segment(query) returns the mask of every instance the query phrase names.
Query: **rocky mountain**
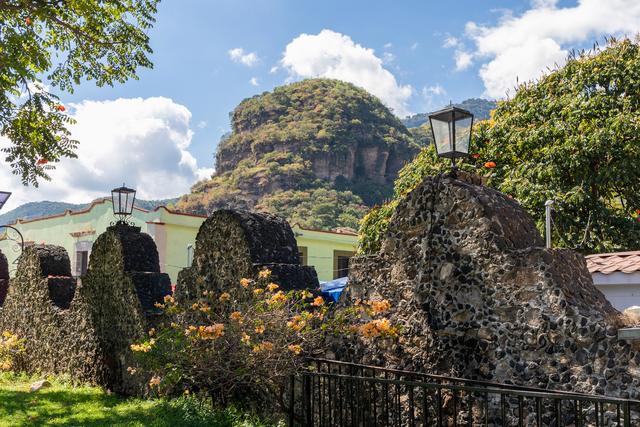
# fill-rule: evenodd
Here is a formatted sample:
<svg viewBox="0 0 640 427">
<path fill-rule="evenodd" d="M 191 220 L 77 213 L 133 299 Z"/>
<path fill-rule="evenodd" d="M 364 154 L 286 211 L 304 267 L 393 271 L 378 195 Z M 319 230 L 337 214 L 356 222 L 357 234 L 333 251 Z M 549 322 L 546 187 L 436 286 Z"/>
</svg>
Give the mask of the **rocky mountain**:
<svg viewBox="0 0 640 427">
<path fill-rule="evenodd" d="M 47 216 L 59 214 L 69 210 L 75 211 L 84 209 L 90 205 L 90 203 L 84 204 L 77 204 L 61 202 L 43 201 L 37 202 L 30 202 L 22 205 L 12 210 L 0 215 L 0 224 L 9 224 L 18 219 L 27 219 Z M 175 198 L 174 199 L 154 200 L 149 201 L 141 200 L 136 200 L 135 205 L 140 208 L 150 210 L 158 206 L 174 204 L 179 199 Z"/>
<path fill-rule="evenodd" d="M 490 111 L 496 108 L 497 104 L 496 101 L 488 100 L 480 98 L 470 98 L 458 104 L 453 104 L 456 106 L 464 109 L 474 114 L 474 120 L 486 120 L 490 118 Z M 401 120 L 407 128 L 417 128 L 428 122 L 428 113 L 419 113 Z"/>
<path fill-rule="evenodd" d="M 212 179 L 197 183 L 190 194 L 185 196 L 176 204 L 176 208 L 189 212 L 207 213 L 219 208 L 229 207 L 262 210 L 277 213 L 303 225 L 321 228 L 344 226 L 356 227 L 359 219 L 369 206 L 380 203 L 391 195 L 393 182 L 402 166 L 413 158 L 419 149 L 411 133 L 379 100 L 364 90 L 346 82 L 327 79 L 310 79 L 277 88 L 242 101 L 231 115 L 232 132 L 219 142 L 216 157 L 216 172 Z"/>
</svg>

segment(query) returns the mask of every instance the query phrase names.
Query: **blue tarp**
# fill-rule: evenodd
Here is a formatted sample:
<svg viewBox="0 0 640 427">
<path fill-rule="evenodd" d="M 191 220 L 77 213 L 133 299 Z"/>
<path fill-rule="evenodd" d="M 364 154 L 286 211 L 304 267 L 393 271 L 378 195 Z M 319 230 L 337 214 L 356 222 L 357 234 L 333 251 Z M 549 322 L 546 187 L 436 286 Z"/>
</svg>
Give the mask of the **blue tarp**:
<svg viewBox="0 0 640 427">
<path fill-rule="evenodd" d="M 323 294 L 334 302 L 337 302 L 342 292 L 347 285 L 348 277 L 343 277 L 330 281 L 321 283 L 320 288 Z"/>
</svg>

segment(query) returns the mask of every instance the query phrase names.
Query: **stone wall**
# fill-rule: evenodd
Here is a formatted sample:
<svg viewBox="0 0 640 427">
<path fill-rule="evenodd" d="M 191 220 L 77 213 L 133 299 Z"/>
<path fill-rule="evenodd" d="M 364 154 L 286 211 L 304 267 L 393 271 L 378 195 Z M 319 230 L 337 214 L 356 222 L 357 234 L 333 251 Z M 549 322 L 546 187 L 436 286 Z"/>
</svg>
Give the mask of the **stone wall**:
<svg viewBox="0 0 640 427">
<path fill-rule="evenodd" d="M 391 320 L 404 328 L 399 342 L 390 344 L 383 350 L 351 344 L 335 348 L 338 358 L 416 371 L 548 388 L 638 398 L 640 378 L 640 347 L 617 339 L 618 313 L 594 286 L 582 255 L 568 249 L 546 249 L 531 217 L 515 202 L 506 196 L 489 188 L 444 176 L 428 178 L 400 203 L 391 221 L 379 254 L 352 259 L 349 287 L 343 299 L 343 303 L 353 303 L 356 299 L 385 298 L 392 302 Z"/>
<path fill-rule="evenodd" d="M 230 283 L 236 283 L 242 278 L 251 278 L 256 276 L 260 270 L 267 268 L 272 271 L 272 280 L 280 285 L 283 290 L 310 288 L 315 289 L 320 287 L 314 267 L 300 265 L 298 248 L 292 229 L 284 219 L 271 214 L 232 210 L 217 210 L 200 227 L 197 237 L 192 267 L 180 271 L 175 296 L 180 300 L 187 300 L 197 298 L 203 290 L 221 290 Z"/>
<path fill-rule="evenodd" d="M 139 228 L 120 225 L 109 229 L 94 242 L 87 274 L 76 287 L 76 280 L 71 277 L 69 258 L 64 248 L 55 246 L 33 246 L 26 248 L 19 260 L 16 277 L 12 281 L 5 304 L 0 310 L 0 330 L 9 330 L 26 339 L 27 349 L 24 362 L 26 371 L 69 375 L 76 380 L 98 384 L 122 394 L 141 394 L 145 386 L 126 373 L 126 368 L 135 364 L 129 346 L 155 323 L 158 310 L 153 306 L 170 293 L 170 280 L 166 274 L 159 273 L 158 252 L 150 236 L 140 232 Z"/>
</svg>

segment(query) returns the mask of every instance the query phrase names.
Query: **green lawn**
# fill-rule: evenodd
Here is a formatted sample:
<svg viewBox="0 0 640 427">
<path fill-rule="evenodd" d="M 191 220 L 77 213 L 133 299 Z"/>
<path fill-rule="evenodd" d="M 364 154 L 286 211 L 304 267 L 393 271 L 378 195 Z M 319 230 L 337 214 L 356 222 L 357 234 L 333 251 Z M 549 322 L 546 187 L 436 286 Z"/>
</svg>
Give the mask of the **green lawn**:
<svg viewBox="0 0 640 427">
<path fill-rule="evenodd" d="M 182 398 L 170 401 L 159 399 L 146 400 L 140 399 L 126 399 L 107 393 L 100 388 L 85 386 L 75 387 L 66 382 L 50 378 L 51 386 L 32 393 L 28 390 L 32 383 L 39 379 L 10 374 L 0 374 L 0 426 L 193 426 L 268 426 L 256 417 L 244 413 L 234 408 L 215 410 L 193 398 Z"/>
</svg>

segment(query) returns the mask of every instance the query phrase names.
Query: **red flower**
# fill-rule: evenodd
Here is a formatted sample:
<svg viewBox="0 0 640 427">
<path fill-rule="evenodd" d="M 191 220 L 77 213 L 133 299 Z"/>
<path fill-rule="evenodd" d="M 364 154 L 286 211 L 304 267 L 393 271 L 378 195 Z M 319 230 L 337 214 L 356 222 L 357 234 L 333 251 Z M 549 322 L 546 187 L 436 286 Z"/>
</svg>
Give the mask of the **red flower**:
<svg viewBox="0 0 640 427">
<path fill-rule="evenodd" d="M 30 26 L 32 23 L 32 21 L 30 17 L 27 17 L 25 20 L 25 24 L 28 26 Z"/>
<path fill-rule="evenodd" d="M 56 109 L 61 112 L 63 112 L 67 109 L 64 107 L 65 106 L 60 104 L 56 106 Z"/>
<path fill-rule="evenodd" d="M 640 209 L 636 209 L 636 214 L 640 215 Z"/>
<path fill-rule="evenodd" d="M 48 163 L 48 161 L 49 160 L 41 158 L 43 159 L 38 159 L 36 163 L 36 165 L 40 166 L 44 165 Z"/>
<path fill-rule="evenodd" d="M 471 157 L 474 159 L 478 159 L 480 156 L 480 154 L 478 153 L 475 153 L 471 154 Z"/>
<path fill-rule="evenodd" d="M 487 168 L 491 169 L 496 167 L 496 163 L 492 161 L 491 161 L 484 163 L 484 167 Z"/>
</svg>

